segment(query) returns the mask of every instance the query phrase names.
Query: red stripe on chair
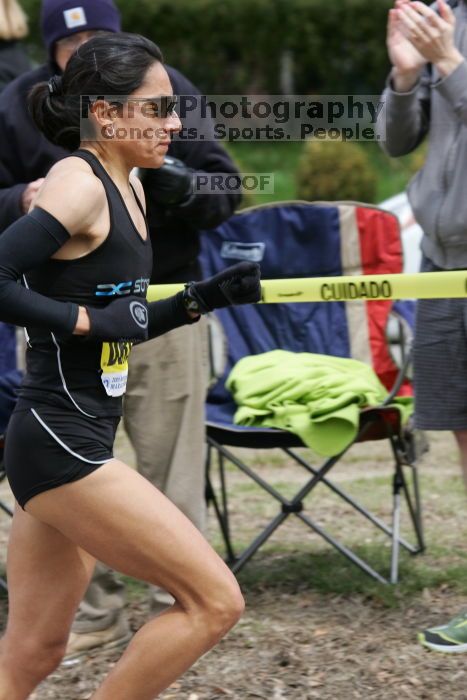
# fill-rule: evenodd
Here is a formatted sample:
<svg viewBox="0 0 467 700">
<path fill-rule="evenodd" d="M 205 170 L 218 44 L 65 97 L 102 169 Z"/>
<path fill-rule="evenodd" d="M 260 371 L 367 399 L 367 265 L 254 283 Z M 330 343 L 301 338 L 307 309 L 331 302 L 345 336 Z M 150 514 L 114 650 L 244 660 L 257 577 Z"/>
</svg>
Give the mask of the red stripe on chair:
<svg viewBox="0 0 467 700">
<path fill-rule="evenodd" d="M 363 275 L 359 230 L 356 216 L 357 208 L 354 204 L 347 203 L 338 205 L 340 225 L 341 251 L 341 266 L 343 275 Z M 366 302 L 362 300 L 356 300 L 345 304 L 346 315 L 350 345 L 351 357 L 372 366 L 372 361 L 367 320 Z"/>
<path fill-rule="evenodd" d="M 379 274 L 400 273 L 403 269 L 403 256 L 399 223 L 395 216 L 386 212 L 362 207 L 358 207 L 356 212 L 359 234 L 363 274 Z M 368 325 L 373 368 L 383 384 L 389 390 L 393 385 L 398 373 L 398 368 L 391 357 L 386 339 L 386 329 L 388 318 L 392 305 L 391 301 L 378 300 L 366 302 Z M 412 395 L 412 389 L 408 382 L 401 387 L 399 395 Z"/>
</svg>

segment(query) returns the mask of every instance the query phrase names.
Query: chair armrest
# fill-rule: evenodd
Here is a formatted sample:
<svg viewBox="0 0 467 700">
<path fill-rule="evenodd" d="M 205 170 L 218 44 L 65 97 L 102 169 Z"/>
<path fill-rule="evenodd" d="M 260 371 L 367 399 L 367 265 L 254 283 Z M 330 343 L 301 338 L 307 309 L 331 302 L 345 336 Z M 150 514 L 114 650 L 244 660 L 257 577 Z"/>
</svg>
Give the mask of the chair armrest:
<svg viewBox="0 0 467 700">
<path fill-rule="evenodd" d="M 391 390 L 385 400 L 380 406 L 383 407 L 388 405 L 392 403 L 403 383 L 407 376 L 407 372 L 409 367 L 412 360 L 412 348 L 410 348 L 400 369 L 394 384 Z"/>
</svg>

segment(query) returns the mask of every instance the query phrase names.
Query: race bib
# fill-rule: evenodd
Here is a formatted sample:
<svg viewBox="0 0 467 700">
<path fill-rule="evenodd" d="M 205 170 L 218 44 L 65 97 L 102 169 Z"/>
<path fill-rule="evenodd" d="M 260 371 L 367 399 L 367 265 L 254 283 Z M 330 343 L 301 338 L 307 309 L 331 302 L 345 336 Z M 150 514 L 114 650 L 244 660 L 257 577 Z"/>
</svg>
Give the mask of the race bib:
<svg viewBox="0 0 467 700">
<path fill-rule="evenodd" d="M 101 359 L 101 381 L 108 396 L 115 397 L 120 397 L 125 393 L 127 384 L 128 372 L 128 360 L 132 347 L 132 342 L 124 341 L 118 342 L 113 342 L 103 343 Z"/>
</svg>

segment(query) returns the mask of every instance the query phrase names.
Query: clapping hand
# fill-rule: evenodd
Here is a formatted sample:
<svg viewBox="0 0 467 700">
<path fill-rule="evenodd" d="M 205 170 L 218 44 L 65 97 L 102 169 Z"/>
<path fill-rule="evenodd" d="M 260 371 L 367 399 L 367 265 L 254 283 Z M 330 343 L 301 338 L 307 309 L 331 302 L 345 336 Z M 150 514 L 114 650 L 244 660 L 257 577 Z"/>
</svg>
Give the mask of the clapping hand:
<svg viewBox="0 0 467 700">
<path fill-rule="evenodd" d="M 399 50 L 393 38 L 393 52 L 395 59 L 399 62 L 398 69 L 403 72 L 404 65 L 411 63 L 416 64 L 415 57 L 417 53 L 424 62 L 429 62 L 436 66 L 441 76 L 448 76 L 463 60 L 463 56 L 456 48 L 454 42 L 455 16 L 452 10 L 444 0 L 438 0 L 438 6 L 439 14 L 423 3 L 418 1 L 410 2 L 406 0 L 399 0 L 395 8 L 391 13 L 395 13 L 394 21 L 398 31 L 411 46 L 410 50 L 406 48 L 403 59 L 399 41 Z"/>
<path fill-rule="evenodd" d="M 405 17 L 403 7 L 411 4 L 409 0 L 397 0 L 394 9 L 389 10 L 387 34 L 387 44 L 389 56 L 392 64 L 400 75 L 413 75 L 417 78 L 420 71 L 427 62 L 423 55 L 419 52 L 409 38 L 404 24 L 401 18 Z"/>
</svg>

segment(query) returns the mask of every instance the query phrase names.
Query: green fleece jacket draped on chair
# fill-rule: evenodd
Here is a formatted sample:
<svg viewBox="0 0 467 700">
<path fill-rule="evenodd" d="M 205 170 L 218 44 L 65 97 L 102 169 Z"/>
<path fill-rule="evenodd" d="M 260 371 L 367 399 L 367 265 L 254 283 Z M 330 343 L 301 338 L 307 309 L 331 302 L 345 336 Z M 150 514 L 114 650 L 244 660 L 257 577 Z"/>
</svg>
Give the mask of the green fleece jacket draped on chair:
<svg viewBox="0 0 467 700">
<path fill-rule="evenodd" d="M 291 431 L 299 436 L 305 444 L 324 457 L 341 453 L 355 438 L 358 432 L 360 408 L 376 406 L 384 402 L 388 394 L 371 367 L 356 360 L 309 353 L 296 353 L 280 350 L 275 350 L 267 353 L 245 357 L 238 362 L 229 375 L 226 384 L 238 406 L 234 419 L 236 424 L 253 427 L 267 427 Z M 402 412 L 403 421 L 408 418 L 412 410 L 412 398 L 396 398 L 396 404 Z"/>
</svg>

